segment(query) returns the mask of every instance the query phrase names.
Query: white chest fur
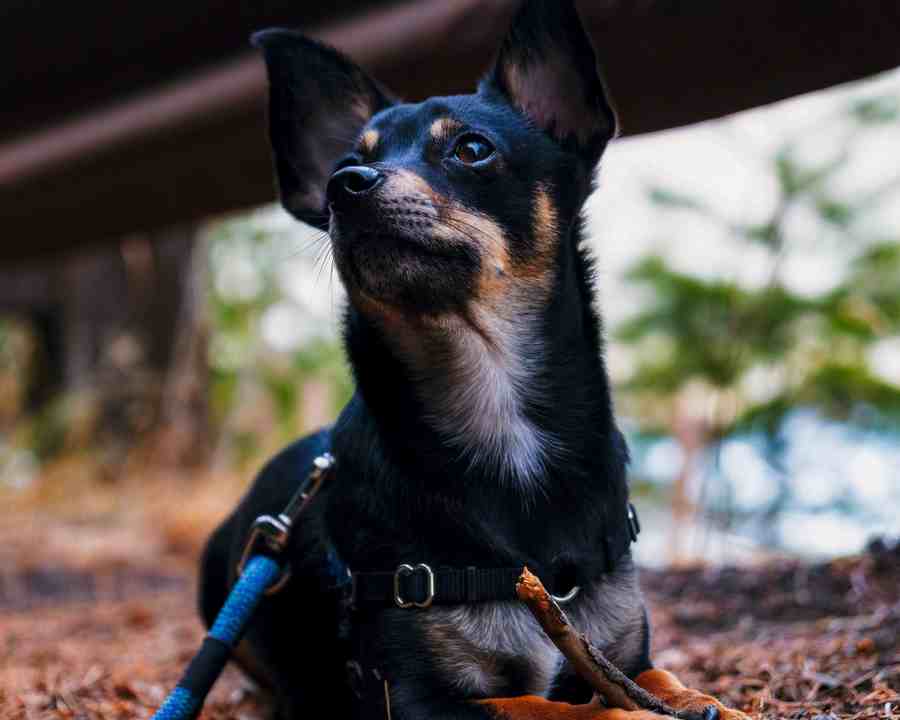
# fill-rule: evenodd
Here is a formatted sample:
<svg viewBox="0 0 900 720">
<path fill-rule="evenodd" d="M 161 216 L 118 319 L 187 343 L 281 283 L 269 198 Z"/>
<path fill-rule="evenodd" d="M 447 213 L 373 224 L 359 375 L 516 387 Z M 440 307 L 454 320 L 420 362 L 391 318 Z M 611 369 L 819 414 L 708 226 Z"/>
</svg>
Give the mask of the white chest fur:
<svg viewBox="0 0 900 720">
<path fill-rule="evenodd" d="M 438 661 L 445 676 L 467 695 L 490 697 L 499 694 L 548 694 L 563 659 L 525 607 L 516 603 L 498 602 L 455 607 L 450 609 L 434 608 L 422 616 L 425 635 L 441 650 Z"/>
</svg>

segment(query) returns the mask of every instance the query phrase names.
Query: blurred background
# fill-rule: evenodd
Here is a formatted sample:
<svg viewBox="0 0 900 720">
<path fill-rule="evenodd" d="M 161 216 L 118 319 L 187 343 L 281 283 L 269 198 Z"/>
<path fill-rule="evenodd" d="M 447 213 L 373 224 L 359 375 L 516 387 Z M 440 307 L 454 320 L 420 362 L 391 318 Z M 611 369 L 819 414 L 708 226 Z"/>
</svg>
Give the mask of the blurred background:
<svg viewBox="0 0 900 720">
<path fill-rule="evenodd" d="M 22 521 L 63 531 L 70 549 L 103 526 L 127 527 L 140 547 L 150 540 L 192 554 L 212 525 L 230 508 L 265 459 L 292 438 L 332 421 L 353 390 L 339 340 L 342 292 L 323 242 L 276 206 L 264 130 L 264 81 L 259 60 L 244 46 L 244 30 L 269 24 L 305 24 L 412 97 L 468 87 L 488 60 L 512 3 L 336 4 L 331 9 L 296 9 L 273 2 L 212 20 L 198 2 L 172 12 L 109 12 L 88 34 L 80 11 L 36 35 L 10 35 L 9 93 L 0 140 L 0 468 L 0 496 L 20 537 Z M 861 49 L 797 43 L 851 22 L 837 3 L 811 26 L 807 15 L 782 9 L 774 26 L 764 7 L 735 14 L 634 14 L 591 6 L 584 13 L 621 114 L 624 137 L 610 147 L 587 211 L 618 411 L 633 450 L 632 483 L 648 528 L 638 552 L 645 564 L 736 561 L 782 554 L 818 557 L 857 552 L 872 538 L 900 530 L 900 82 L 894 43 Z M 669 37 L 702 21 L 718 31 L 706 48 Z M 4 12 L 23 29 L 37 22 L 36 5 L 16 2 Z M 767 39 L 737 54 L 723 52 L 755 28 L 769 22 Z M 64 66 L 55 60 L 80 47 Z"/>
<path fill-rule="evenodd" d="M 197 555 L 208 532 L 232 509 L 265 459 L 295 437 L 331 422 L 353 391 L 339 336 L 343 294 L 322 239 L 277 208 L 265 126 L 265 78 L 260 60 L 246 45 L 250 31 L 272 25 L 297 26 L 340 48 L 407 99 L 468 90 L 486 67 L 516 4 L 513 0 L 457 0 L 216 3 L 206 0 L 170 4 L 13 0 L 0 7 L 0 505 L 0 718 L 147 717 L 200 638 L 192 597 Z M 839 698 L 853 718 L 900 718 L 900 547 L 891 543 L 900 533 L 900 18 L 896 0 L 816 2 L 686 3 L 578 3 L 620 114 L 623 136 L 609 148 L 586 211 L 618 413 L 632 450 L 631 483 L 645 528 L 637 547 L 663 662 L 743 708 L 795 717 L 828 711 Z M 262 717 L 235 674 L 212 703 L 208 718 Z M 784 621 L 816 621 L 787 631 Z"/>
</svg>

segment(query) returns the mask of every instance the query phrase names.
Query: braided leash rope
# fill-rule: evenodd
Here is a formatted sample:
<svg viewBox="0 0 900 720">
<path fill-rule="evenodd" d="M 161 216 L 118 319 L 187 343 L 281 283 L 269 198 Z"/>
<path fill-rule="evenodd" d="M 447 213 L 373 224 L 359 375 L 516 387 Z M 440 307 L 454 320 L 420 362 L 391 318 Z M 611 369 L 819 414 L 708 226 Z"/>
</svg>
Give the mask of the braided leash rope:
<svg viewBox="0 0 900 720">
<path fill-rule="evenodd" d="M 265 592 L 278 581 L 282 571 L 278 562 L 264 555 L 255 555 L 248 562 L 197 653 L 176 686 L 153 716 L 151 720 L 191 720 L 197 716 L 207 695 L 223 670 Z"/>
<path fill-rule="evenodd" d="M 263 515 L 254 522 L 238 567 L 238 578 L 197 653 L 190 663 L 179 681 L 150 720 L 193 720 L 199 713 L 207 696 L 226 665 L 264 595 L 276 592 L 285 584 L 290 575 L 289 568 L 281 559 L 287 546 L 293 524 L 319 490 L 335 462 L 329 452 L 315 458 L 312 470 L 294 494 L 284 511 L 275 517 Z"/>
</svg>

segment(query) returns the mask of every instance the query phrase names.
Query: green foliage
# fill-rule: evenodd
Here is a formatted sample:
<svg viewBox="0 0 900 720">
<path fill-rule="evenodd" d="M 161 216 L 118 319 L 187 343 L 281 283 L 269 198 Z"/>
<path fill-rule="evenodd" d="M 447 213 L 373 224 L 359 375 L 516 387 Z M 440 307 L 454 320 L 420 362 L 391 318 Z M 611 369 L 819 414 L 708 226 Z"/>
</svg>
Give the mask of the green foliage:
<svg viewBox="0 0 900 720">
<path fill-rule="evenodd" d="M 900 379 L 879 377 L 869 365 L 869 351 L 879 340 L 900 334 L 900 244 L 897 239 L 868 237 L 861 222 L 877 203 L 896 199 L 896 181 L 861 198 L 849 197 L 836 182 L 853 153 L 854 142 L 869 126 L 900 121 L 900 105 L 895 97 L 858 102 L 849 109 L 852 128 L 833 160 L 815 163 L 799 161 L 794 142 L 786 142 L 771 160 L 771 172 L 779 193 L 768 217 L 752 225 L 732 225 L 718 217 L 706 202 L 681 192 L 654 186 L 648 195 L 663 217 L 674 211 L 694 213 L 720 227 L 724 239 L 764 246 L 770 262 L 769 282 L 748 288 L 727 277 L 699 277 L 676 270 L 658 255 L 647 256 L 631 268 L 628 279 L 649 291 L 650 302 L 617 328 L 614 338 L 632 349 L 636 360 L 633 374 L 621 387 L 624 399 L 639 408 L 634 414 L 645 430 L 658 431 L 661 416 L 676 424 L 680 399 L 689 387 L 703 386 L 725 411 L 706 413 L 706 439 L 721 438 L 742 431 L 761 430 L 773 437 L 791 412 L 802 407 L 847 423 L 869 423 L 874 416 L 883 427 L 900 428 Z M 808 247 L 849 257 L 843 277 L 832 291 L 813 296 L 797 294 L 784 276 L 783 266 L 792 253 Z M 789 223 L 792 209 L 811 209 L 819 227 L 838 239 L 828 244 L 818 242 L 807 225 L 800 233 Z M 773 378 L 765 392 L 752 391 L 751 375 L 762 372 Z"/>
<path fill-rule="evenodd" d="M 220 223 L 209 234 L 209 266 L 208 301 L 211 328 L 209 348 L 210 400 L 215 423 L 239 463 L 248 462 L 309 429 L 310 418 L 303 417 L 304 392 L 313 385 L 324 389 L 328 402 L 328 420 L 333 419 L 352 393 L 352 385 L 341 347 L 334 335 L 336 317 L 313 317 L 315 313 L 290 297 L 286 280 L 314 285 L 312 295 L 322 295 L 327 288 L 320 274 L 304 256 L 302 237 L 298 238 L 295 225 L 288 232 L 274 228 L 260 215 Z M 267 314 L 278 308 L 292 320 L 288 330 L 300 325 L 309 332 L 294 342 L 270 344 L 263 331 Z M 296 267 L 300 277 L 287 277 L 286 267 Z M 272 438 L 271 428 L 278 430 Z"/>
<path fill-rule="evenodd" d="M 875 98 L 867 98 L 859 101 L 851 107 L 851 115 L 862 124 L 873 125 L 892 123 L 900 121 L 900 98 L 893 96 Z"/>
</svg>

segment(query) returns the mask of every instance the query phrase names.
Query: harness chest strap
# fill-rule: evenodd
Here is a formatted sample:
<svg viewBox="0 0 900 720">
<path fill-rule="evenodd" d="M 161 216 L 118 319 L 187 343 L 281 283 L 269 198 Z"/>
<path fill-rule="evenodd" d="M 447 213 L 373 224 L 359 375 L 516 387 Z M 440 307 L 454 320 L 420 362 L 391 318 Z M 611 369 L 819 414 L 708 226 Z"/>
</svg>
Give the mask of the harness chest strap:
<svg viewBox="0 0 900 720">
<path fill-rule="evenodd" d="M 432 605 L 453 605 L 486 602 L 517 600 L 515 586 L 523 567 L 487 568 L 433 568 L 424 562 L 414 565 L 402 564 L 392 571 L 352 572 L 352 604 L 358 608 L 373 607 L 426 608 Z M 625 520 L 627 531 L 603 540 L 590 564 L 601 572 L 611 572 L 638 536 L 640 529 L 636 509 L 628 502 Z M 549 586 L 562 594 L 553 596 L 560 604 L 575 599 L 580 589 L 577 583 L 561 588 L 553 580 L 553 572 L 544 573 L 537 567 L 539 574 L 544 574 Z M 575 577 L 581 575 L 576 567 Z"/>
<path fill-rule="evenodd" d="M 522 568 L 439 568 L 435 570 L 425 563 L 414 565 L 402 564 L 393 571 L 352 573 L 335 554 L 329 554 L 331 576 L 351 578 L 352 606 L 357 609 L 390 607 L 409 608 L 426 608 L 432 605 L 447 605 L 516 600 L 515 586 Z M 284 557 L 293 523 L 308 505 L 334 469 L 335 460 L 328 452 L 315 459 L 312 471 L 303 481 L 283 512 L 276 516 L 260 516 L 253 525 L 238 567 L 238 575 L 259 565 L 271 564 L 272 576 L 259 584 L 259 591 L 253 594 L 255 604 L 266 587 L 268 593 L 277 592 L 289 579 L 290 569 Z M 364 651 L 361 633 L 356 632 L 359 647 L 356 658 L 347 663 L 349 679 L 358 697 L 375 699 L 368 707 L 378 717 L 390 717 L 390 694 L 388 681 Z M 637 538 L 640 528 L 636 510 L 631 503 L 626 503 L 624 517 L 618 522 L 611 523 L 589 565 L 603 572 L 612 572 L 621 558 Z M 195 702 L 195 694 L 179 687 L 170 699 L 177 704 L 181 699 L 178 690 L 190 700 L 189 706 L 171 714 L 161 713 L 157 717 L 167 719 L 193 717 L 209 689 L 204 682 Z M 216 672 L 200 672 L 210 687 L 228 655 L 216 651 Z M 568 602 L 578 595 L 580 588 L 576 583 L 563 596 L 553 596 L 560 603 Z M 248 606 L 247 612 L 242 612 L 234 634 L 236 641 L 252 611 Z M 206 666 L 205 658 L 198 658 L 198 666 Z M 270 556 L 281 560 L 278 564 L 271 562 Z M 544 573 L 549 580 L 553 573 Z"/>
<path fill-rule="evenodd" d="M 358 609 L 383 607 L 426 608 L 432 605 L 447 605 L 516 600 L 515 586 L 522 567 L 482 568 L 433 568 L 426 563 L 402 564 L 390 571 L 351 572 L 336 555 L 329 560 L 340 567 L 330 573 L 351 578 L 351 604 Z M 306 508 L 335 467 L 335 459 L 329 452 L 314 459 L 312 471 L 304 479 L 285 509 L 275 517 L 267 515 L 260 516 L 253 524 L 237 569 L 240 576 L 248 560 L 255 554 L 269 555 L 281 559 L 287 547 L 293 523 Z M 627 502 L 622 520 L 608 528 L 586 568 L 575 568 L 575 579 L 612 572 L 618 562 L 637 538 L 640 528 L 636 508 Z M 553 597 L 563 604 L 575 598 L 580 590 L 577 579 L 562 590 L 554 581 L 554 573 L 542 568 L 533 568 L 543 575 L 548 586 L 561 593 Z M 281 589 L 289 578 L 291 568 L 285 563 L 281 575 L 266 592 L 271 595 Z"/>
</svg>

